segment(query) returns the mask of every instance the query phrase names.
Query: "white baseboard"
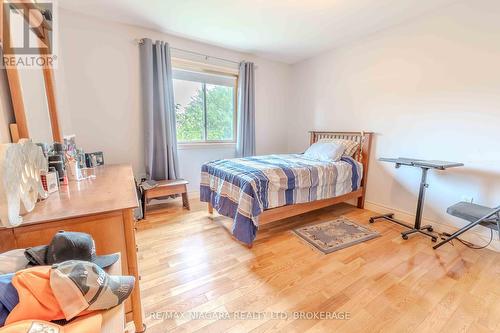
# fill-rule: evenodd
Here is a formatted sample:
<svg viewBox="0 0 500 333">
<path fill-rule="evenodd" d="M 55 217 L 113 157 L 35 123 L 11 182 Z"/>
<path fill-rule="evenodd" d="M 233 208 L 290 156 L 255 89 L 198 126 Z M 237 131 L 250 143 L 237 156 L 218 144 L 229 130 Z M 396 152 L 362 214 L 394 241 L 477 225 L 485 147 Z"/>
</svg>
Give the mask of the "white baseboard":
<svg viewBox="0 0 500 333">
<path fill-rule="evenodd" d="M 370 201 L 366 201 L 364 208 L 381 214 L 394 213 L 396 218 L 413 225 L 415 218 L 414 214 Z M 490 233 L 489 229 L 481 226 L 479 226 L 470 230 L 461 236 L 460 238 L 480 246 L 487 243 L 490 238 Z M 422 225 L 429 224 L 433 226 L 435 231 L 451 233 L 457 230 L 458 226 L 453 226 L 444 222 L 428 219 L 424 217 L 422 220 Z M 493 234 L 493 240 L 487 248 L 500 253 L 500 244 L 498 232 L 494 231 Z"/>
</svg>

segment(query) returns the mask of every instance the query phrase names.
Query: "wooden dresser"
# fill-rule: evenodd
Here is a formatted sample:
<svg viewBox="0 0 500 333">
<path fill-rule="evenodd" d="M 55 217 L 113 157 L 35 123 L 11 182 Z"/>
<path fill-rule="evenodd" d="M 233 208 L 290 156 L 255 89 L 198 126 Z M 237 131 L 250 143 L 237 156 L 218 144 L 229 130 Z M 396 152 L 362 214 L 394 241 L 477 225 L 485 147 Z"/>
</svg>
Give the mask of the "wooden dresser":
<svg viewBox="0 0 500 333">
<path fill-rule="evenodd" d="M 47 199 L 38 203 L 33 211 L 23 216 L 23 225 L 13 228 L 0 228 L 0 252 L 16 248 L 25 248 L 49 243 L 55 233 L 60 230 L 85 232 L 91 235 L 95 240 L 97 254 L 121 253 L 121 263 L 123 274 L 132 275 L 136 277 L 136 285 L 130 298 L 125 305 L 126 320 L 134 322 L 137 332 L 143 331 L 143 316 L 140 293 L 137 257 L 137 248 L 135 238 L 135 222 L 133 211 L 138 205 L 132 168 L 127 165 L 108 165 L 96 168 L 96 178 L 78 182 L 70 181 L 68 185 L 60 188 L 59 192 L 51 194 Z"/>
</svg>

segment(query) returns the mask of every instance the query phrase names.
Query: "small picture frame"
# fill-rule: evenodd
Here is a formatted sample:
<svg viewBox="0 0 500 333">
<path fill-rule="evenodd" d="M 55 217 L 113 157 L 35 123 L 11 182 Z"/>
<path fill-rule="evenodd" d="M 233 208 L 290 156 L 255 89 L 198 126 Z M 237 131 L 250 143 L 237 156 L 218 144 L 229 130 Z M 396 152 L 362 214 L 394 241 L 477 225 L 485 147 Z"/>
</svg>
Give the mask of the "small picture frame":
<svg viewBox="0 0 500 333">
<path fill-rule="evenodd" d="M 88 168 L 92 168 L 98 166 L 104 165 L 104 157 L 103 152 L 95 152 L 91 153 L 86 153 L 85 155 L 86 165 Z"/>
</svg>

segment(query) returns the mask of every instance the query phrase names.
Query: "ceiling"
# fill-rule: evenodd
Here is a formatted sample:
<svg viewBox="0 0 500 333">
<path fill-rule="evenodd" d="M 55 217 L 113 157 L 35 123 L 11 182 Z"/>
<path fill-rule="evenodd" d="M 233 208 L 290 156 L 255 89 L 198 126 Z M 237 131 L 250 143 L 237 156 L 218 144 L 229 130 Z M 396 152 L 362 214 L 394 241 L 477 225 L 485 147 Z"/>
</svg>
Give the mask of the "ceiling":
<svg viewBox="0 0 500 333">
<path fill-rule="evenodd" d="M 135 25 L 232 49 L 288 63 L 294 63 L 313 56 L 321 52 L 355 40 L 376 31 L 390 27 L 456 1 L 457 0 L 84 0 L 59 0 L 60 6 L 70 10 L 116 21 Z"/>
</svg>

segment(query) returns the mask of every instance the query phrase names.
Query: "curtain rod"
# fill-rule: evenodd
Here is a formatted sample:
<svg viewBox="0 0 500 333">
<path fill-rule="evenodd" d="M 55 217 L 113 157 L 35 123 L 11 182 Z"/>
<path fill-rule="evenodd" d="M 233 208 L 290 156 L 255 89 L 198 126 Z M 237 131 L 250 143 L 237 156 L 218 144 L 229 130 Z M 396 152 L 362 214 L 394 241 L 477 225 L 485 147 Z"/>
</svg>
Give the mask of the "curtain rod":
<svg viewBox="0 0 500 333">
<path fill-rule="evenodd" d="M 170 49 L 188 53 L 195 55 L 201 56 L 205 58 L 205 60 L 211 59 L 215 59 L 231 63 L 239 65 L 241 63 L 239 62 L 227 59 L 209 55 L 193 51 L 183 49 L 174 47 L 170 47 Z M 143 44 L 143 39 L 138 39 L 136 40 L 138 44 Z"/>
</svg>

